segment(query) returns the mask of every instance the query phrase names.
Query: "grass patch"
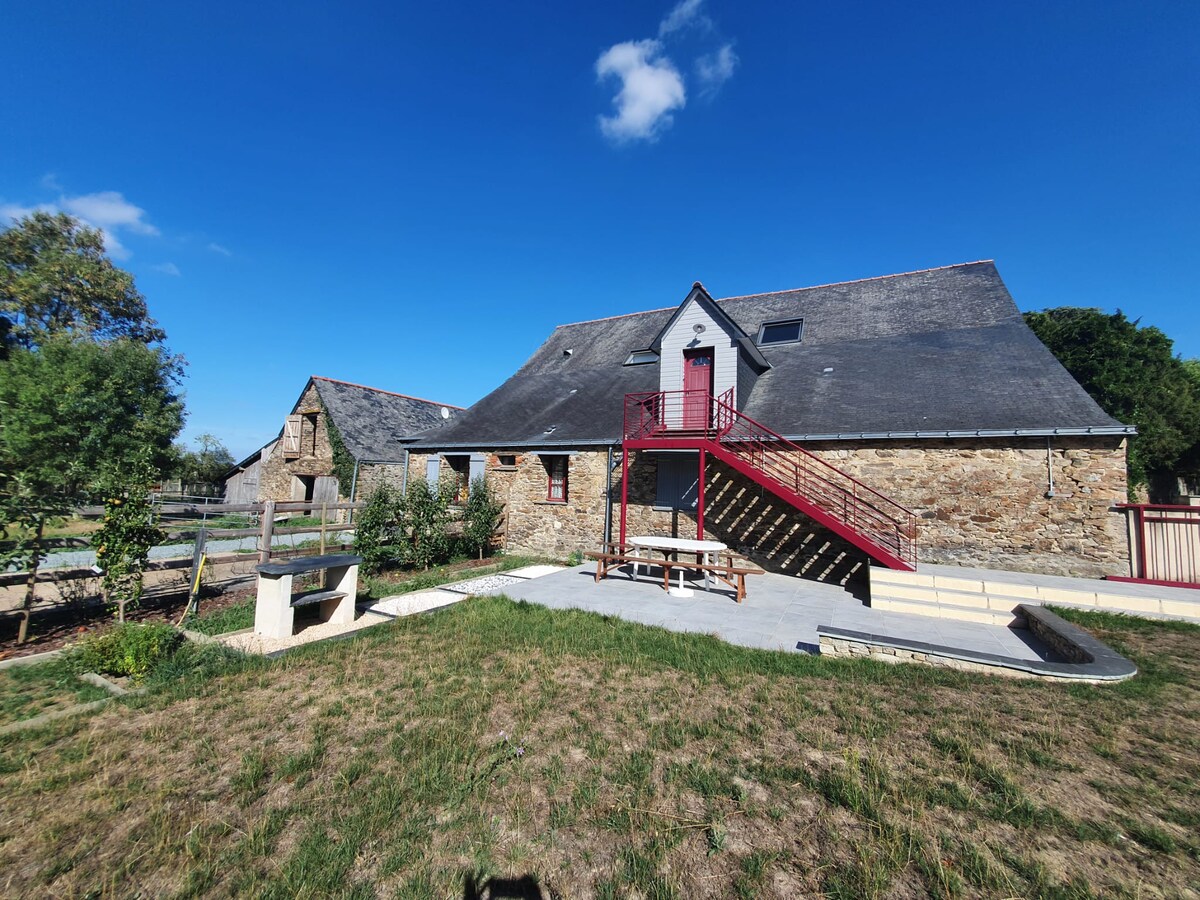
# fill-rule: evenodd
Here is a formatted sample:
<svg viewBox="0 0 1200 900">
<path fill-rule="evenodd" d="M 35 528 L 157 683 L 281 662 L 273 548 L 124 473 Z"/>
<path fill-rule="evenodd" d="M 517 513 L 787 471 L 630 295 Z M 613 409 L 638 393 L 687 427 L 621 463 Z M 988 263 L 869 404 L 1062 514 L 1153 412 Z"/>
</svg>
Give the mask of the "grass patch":
<svg viewBox="0 0 1200 900">
<path fill-rule="evenodd" d="M 1156 891 L 1183 895 L 1200 877 L 1194 838 L 1200 765 L 1194 722 L 1200 717 L 1200 644 L 1194 631 L 1105 623 L 1106 633 L 1165 675 L 1139 691 L 1096 689 L 737 648 L 705 636 L 678 634 L 576 611 L 557 611 L 489 596 L 368 630 L 353 639 L 307 646 L 276 660 L 248 660 L 206 645 L 177 650 L 178 671 L 154 670 L 149 695 L 90 720 L 0 739 L 0 782 L 7 813 L 0 825 L 0 861 L 14 894 L 463 897 L 466 883 L 532 878 L 552 896 L 657 897 L 1135 896 L 1152 858 Z"/>
<path fill-rule="evenodd" d="M 198 616 L 189 616 L 183 623 L 184 627 L 202 634 L 214 636 L 253 627 L 255 611 L 255 599 L 248 599 L 209 613 L 202 613 Z"/>
<path fill-rule="evenodd" d="M 19 665 L 0 670 L 0 725 L 26 720 L 41 714 L 112 696 L 108 691 L 80 680 L 76 669 L 70 661 L 60 656 L 44 662 Z"/>
</svg>

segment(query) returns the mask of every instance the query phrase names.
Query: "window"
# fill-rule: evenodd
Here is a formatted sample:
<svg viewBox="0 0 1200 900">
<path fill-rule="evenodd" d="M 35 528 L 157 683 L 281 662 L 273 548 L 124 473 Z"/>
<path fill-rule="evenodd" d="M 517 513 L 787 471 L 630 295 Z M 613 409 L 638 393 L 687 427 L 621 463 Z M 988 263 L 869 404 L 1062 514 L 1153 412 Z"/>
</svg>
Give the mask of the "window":
<svg viewBox="0 0 1200 900">
<path fill-rule="evenodd" d="M 764 323 L 760 327 L 756 344 L 761 345 L 797 342 L 801 341 L 803 329 L 803 318 L 797 318 Z"/>
<path fill-rule="evenodd" d="M 657 362 L 659 358 L 657 352 L 647 349 L 645 350 L 636 350 L 630 353 L 624 364 L 626 366 L 640 365 L 653 363 Z"/>
<path fill-rule="evenodd" d="M 542 458 L 547 470 L 548 479 L 547 500 L 551 502 L 558 502 L 563 503 L 567 502 L 568 492 L 568 458 L 564 456 L 548 456 Z"/>
<path fill-rule="evenodd" d="M 657 471 L 657 487 L 655 507 L 667 509 L 694 510 L 698 504 L 698 470 L 699 462 L 697 454 L 662 454 L 658 456 Z"/>
<path fill-rule="evenodd" d="M 516 466 L 516 454 L 499 454 L 497 458 L 499 466 L 507 468 Z"/>
</svg>

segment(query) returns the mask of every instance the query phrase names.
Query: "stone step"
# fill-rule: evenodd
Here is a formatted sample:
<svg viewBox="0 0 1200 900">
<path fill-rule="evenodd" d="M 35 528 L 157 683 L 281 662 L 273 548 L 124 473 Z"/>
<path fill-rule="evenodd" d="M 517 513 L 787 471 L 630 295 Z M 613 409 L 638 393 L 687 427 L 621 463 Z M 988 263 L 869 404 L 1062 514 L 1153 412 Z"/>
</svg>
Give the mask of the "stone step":
<svg viewBox="0 0 1200 900">
<path fill-rule="evenodd" d="M 1155 591 L 1142 584 L 1123 589 L 1120 582 L 1089 582 L 1084 579 L 1069 578 L 1057 579 L 1043 578 L 1038 585 L 1003 579 L 1005 573 L 997 572 L 993 579 L 984 571 L 981 576 L 934 574 L 926 572 L 905 572 L 872 567 L 870 575 L 873 607 L 875 596 L 932 604 L 947 603 L 957 607 L 997 610 L 1007 610 L 1019 604 L 1051 605 L 1125 613 L 1142 616 L 1200 622 L 1200 591 L 1195 591 L 1195 598 L 1178 590 Z"/>
<path fill-rule="evenodd" d="M 919 599 L 911 597 L 897 597 L 882 593 L 872 592 L 871 605 L 873 609 L 969 622 L 973 623 L 1006 627 L 1023 624 L 1023 617 L 1009 610 L 988 607 L 984 605 L 950 603 L 935 599 Z"/>
</svg>

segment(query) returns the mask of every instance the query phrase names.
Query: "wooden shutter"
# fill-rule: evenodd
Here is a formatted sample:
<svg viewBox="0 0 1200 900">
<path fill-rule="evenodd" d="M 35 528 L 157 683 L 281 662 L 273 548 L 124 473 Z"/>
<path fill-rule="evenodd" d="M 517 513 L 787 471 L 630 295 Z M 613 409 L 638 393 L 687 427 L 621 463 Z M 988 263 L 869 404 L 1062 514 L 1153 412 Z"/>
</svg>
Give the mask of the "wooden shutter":
<svg viewBox="0 0 1200 900">
<path fill-rule="evenodd" d="M 426 480 L 431 490 L 437 490 L 440 474 L 440 458 L 435 456 L 427 460 L 426 465 Z"/>
<path fill-rule="evenodd" d="M 290 459 L 299 458 L 301 451 L 301 443 L 302 415 L 296 414 L 287 416 L 282 442 L 282 450 L 284 459 Z"/>
<path fill-rule="evenodd" d="M 483 454 L 471 454 L 469 462 L 469 470 L 468 487 L 473 486 L 477 478 L 485 478 L 486 456 Z"/>
</svg>

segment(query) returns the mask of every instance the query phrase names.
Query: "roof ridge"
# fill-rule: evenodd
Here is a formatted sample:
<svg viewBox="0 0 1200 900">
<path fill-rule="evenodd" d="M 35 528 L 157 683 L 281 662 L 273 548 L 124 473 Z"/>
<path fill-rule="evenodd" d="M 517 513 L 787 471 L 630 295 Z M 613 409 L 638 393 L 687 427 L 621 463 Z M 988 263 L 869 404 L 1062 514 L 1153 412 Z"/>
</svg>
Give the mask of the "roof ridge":
<svg viewBox="0 0 1200 900">
<path fill-rule="evenodd" d="M 623 314 L 573 322 L 556 325 L 555 329 L 570 327 L 577 325 L 588 324 L 596 322 L 608 321 L 622 318 L 645 315 L 673 310 L 678 308 L 678 304 L 674 306 L 658 308 L 650 310 L 646 310 Z"/>
<path fill-rule="evenodd" d="M 419 402 L 448 407 L 461 410 L 467 408 L 451 404 L 417 397 L 393 391 L 385 390 L 343 380 L 313 375 L 309 377 L 315 381 L 325 381 L 370 391 L 387 394 Z"/>
<path fill-rule="evenodd" d="M 753 297 L 763 297 L 824 288 L 856 284 L 892 278 L 903 277 L 950 269 L 989 263 L 994 264 L 995 259 L 983 259 L 969 262 L 965 262 L 910 271 L 870 277 L 801 287 L 776 291 L 739 295 L 721 298 L 715 302 L 721 303 L 731 300 L 745 299 Z"/>
</svg>

